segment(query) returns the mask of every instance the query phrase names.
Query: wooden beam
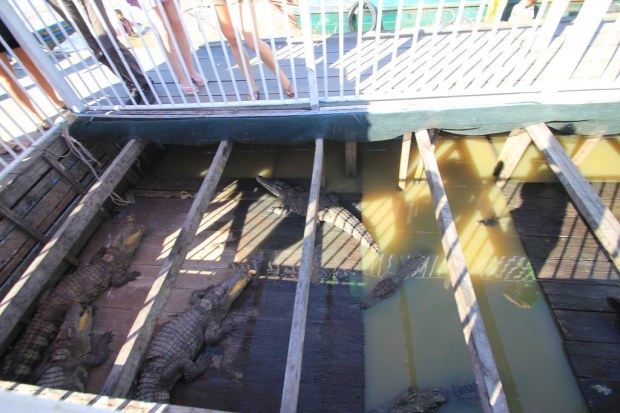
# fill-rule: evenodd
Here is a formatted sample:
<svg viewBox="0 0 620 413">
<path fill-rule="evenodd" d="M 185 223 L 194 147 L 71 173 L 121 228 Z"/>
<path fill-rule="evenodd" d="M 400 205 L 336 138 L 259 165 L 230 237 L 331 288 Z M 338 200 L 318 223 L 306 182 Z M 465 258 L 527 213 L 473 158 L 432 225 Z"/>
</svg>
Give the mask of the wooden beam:
<svg viewBox="0 0 620 413">
<path fill-rule="evenodd" d="M 603 138 L 600 136 L 594 136 L 592 137 L 586 137 L 584 141 L 575 154 L 572 158 L 572 162 L 578 167 L 587 157 L 593 149 L 599 142 Z"/>
<path fill-rule="evenodd" d="M 540 151 L 544 154 L 551 168 L 565 188 L 576 207 L 614 263 L 620 271 L 620 224 L 598 195 L 572 162 L 551 131 L 545 124 L 538 124 L 525 128 Z"/>
<path fill-rule="evenodd" d="M 357 175 L 357 142 L 354 140 L 347 140 L 345 143 L 345 176 L 348 178 L 355 178 Z M 356 137 L 353 131 L 353 139 Z"/>
<path fill-rule="evenodd" d="M 55 159 L 51 157 L 48 153 L 44 153 L 42 157 L 66 180 L 74 189 L 77 193 L 83 196 L 87 192 L 85 188 L 75 179 L 68 174 L 64 166 L 59 162 Z M 109 219 L 111 216 L 105 208 L 102 208 L 98 211 L 104 219 Z M 127 171 L 130 172 L 131 168 Z"/>
<path fill-rule="evenodd" d="M 448 263 L 449 274 L 465 339 L 473 367 L 484 412 L 509 412 L 503 388 L 480 312 L 470 276 L 465 263 L 464 254 L 459 241 L 451 211 L 434 154 L 430 138 L 426 130 L 420 130 L 415 133 L 417 143 L 424 166 L 435 209 L 435 213 L 442 236 L 442 243 Z"/>
<path fill-rule="evenodd" d="M 406 181 L 409 163 L 409 157 L 411 148 L 412 132 L 407 133 L 403 134 L 400 162 L 399 173 L 399 180 L 398 185 L 401 190 L 404 190 L 406 185 Z"/>
<path fill-rule="evenodd" d="M 5 204 L 0 203 L 0 214 L 12 222 L 31 237 L 43 244 L 47 243 L 49 241 L 49 237 L 41 232 L 35 227 L 20 217 L 10 209 L 4 205 Z M 71 264 L 76 266 L 79 264 L 79 260 L 74 255 L 68 254 L 63 258 Z"/>
<path fill-rule="evenodd" d="M 0 303 L 0 349 L 4 346 L 11 332 L 24 314 L 41 292 L 49 278 L 67 255 L 89 223 L 146 145 L 141 141 L 133 140 L 128 142 L 98 181 L 91 188 L 56 232 Z"/>
<path fill-rule="evenodd" d="M 142 308 L 138 314 L 116 359 L 114 365 L 103 386 L 101 394 L 116 397 L 124 397 L 128 394 L 153 333 L 157 319 L 164 307 L 173 285 L 186 257 L 189 248 L 194 239 L 201 220 L 208 206 L 215 194 L 216 187 L 220 179 L 233 146 L 232 141 L 222 141 L 210 166 L 208 173 L 195 197 L 191 207 L 186 217 L 182 228 L 146 298 Z"/>
<path fill-rule="evenodd" d="M 70 184 L 74 188 L 77 193 L 81 195 L 85 195 L 87 191 L 79 182 L 69 175 L 63 165 L 55 159 L 51 157 L 48 153 L 44 153 L 42 157 L 63 177 L 65 178 L 66 182 Z"/>
<path fill-rule="evenodd" d="M 496 186 L 501 188 L 505 186 L 532 140 L 529 135 L 524 129 L 517 129 L 519 130 L 512 131 L 505 143 L 499 156 L 493 174 L 496 180 Z"/>
<path fill-rule="evenodd" d="M 323 158 L 323 138 L 318 138 L 316 142 L 313 171 L 304 231 L 304 237 L 298 283 L 296 291 L 294 309 L 289 344 L 280 412 L 285 413 L 295 412 L 297 408 L 302 362 L 309 291 L 315 240 L 318 207 Z"/>
</svg>

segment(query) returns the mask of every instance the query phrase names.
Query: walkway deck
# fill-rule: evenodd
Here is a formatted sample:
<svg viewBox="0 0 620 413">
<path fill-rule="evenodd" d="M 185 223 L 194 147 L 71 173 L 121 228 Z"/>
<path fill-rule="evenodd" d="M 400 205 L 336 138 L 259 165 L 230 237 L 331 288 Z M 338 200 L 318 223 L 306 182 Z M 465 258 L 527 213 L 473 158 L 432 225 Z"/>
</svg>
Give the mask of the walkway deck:
<svg viewBox="0 0 620 413">
<path fill-rule="evenodd" d="M 620 69 L 617 47 L 620 35 L 613 20 L 616 14 L 609 14 L 572 76 L 563 69 L 566 63 L 558 49 L 567 39 L 573 28 L 569 23 L 562 24 L 547 50 L 539 53 L 530 49 L 534 38 L 523 28 L 500 27 L 495 34 L 489 27 L 473 31 L 455 31 L 449 26 L 436 33 L 399 34 L 366 35 L 361 42 L 353 35 L 328 37 L 324 45 L 318 41 L 314 49 L 320 109 L 310 110 L 309 88 L 303 43 L 277 43 L 279 61 L 285 72 L 296 77 L 297 99 L 288 98 L 278 92 L 275 76 L 263 65 L 264 82 L 257 60 L 253 59 L 253 70 L 262 95 L 259 102 L 248 102 L 248 90 L 238 68 L 233 68 L 234 82 L 224 57 L 230 50 L 213 43 L 208 46 L 216 65 L 211 64 L 204 44 L 197 52 L 202 68 L 209 79 L 208 90 L 202 88 L 198 96 L 181 96 L 164 64 L 149 72 L 162 105 L 124 106 L 125 98 L 110 101 L 99 100 L 71 127 L 75 136 L 124 140 L 135 137 L 162 143 L 201 144 L 225 139 L 276 142 L 292 142 L 310 141 L 321 135 L 329 139 L 342 139 L 346 132 L 353 133 L 358 141 L 393 139 L 405 131 L 432 128 L 463 134 L 482 134 L 503 132 L 546 121 L 550 127 L 579 134 L 611 134 L 620 132 L 617 76 Z M 552 80 L 565 76 L 570 79 L 566 85 L 560 86 Z"/>
<path fill-rule="evenodd" d="M 519 232 L 529 258 L 550 303 L 563 335 L 565 348 L 582 391 L 592 412 L 608 412 L 620 410 L 620 314 L 620 305 L 612 298 L 620 295 L 620 274 L 598 243 L 571 203 L 568 195 L 560 184 L 520 183 L 509 183 L 503 191 L 509 201 L 512 217 Z M 615 216 L 620 216 L 619 183 L 593 183 L 594 187 Z"/>
</svg>

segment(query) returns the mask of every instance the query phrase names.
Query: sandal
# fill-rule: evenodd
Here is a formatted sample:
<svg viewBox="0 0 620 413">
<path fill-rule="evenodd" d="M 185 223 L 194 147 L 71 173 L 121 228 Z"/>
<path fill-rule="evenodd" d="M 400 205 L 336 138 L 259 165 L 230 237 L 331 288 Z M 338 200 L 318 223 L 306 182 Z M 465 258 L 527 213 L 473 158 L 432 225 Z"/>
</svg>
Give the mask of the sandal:
<svg viewBox="0 0 620 413">
<path fill-rule="evenodd" d="M 289 82 L 288 87 L 284 89 L 284 93 L 289 97 L 294 97 L 295 93 L 292 82 Z"/>
<path fill-rule="evenodd" d="M 52 126 L 46 119 L 39 124 L 37 125 L 37 129 L 38 129 L 43 132 L 50 130 Z"/>
<path fill-rule="evenodd" d="M 204 80 L 199 76 L 201 75 L 196 75 L 196 77 L 192 76 L 191 78 L 193 83 L 197 86 L 200 87 L 204 87 L 206 84 L 205 80 Z"/>
<path fill-rule="evenodd" d="M 181 89 L 185 95 L 192 95 L 198 91 L 195 86 L 191 85 L 192 86 L 181 86 Z"/>
</svg>

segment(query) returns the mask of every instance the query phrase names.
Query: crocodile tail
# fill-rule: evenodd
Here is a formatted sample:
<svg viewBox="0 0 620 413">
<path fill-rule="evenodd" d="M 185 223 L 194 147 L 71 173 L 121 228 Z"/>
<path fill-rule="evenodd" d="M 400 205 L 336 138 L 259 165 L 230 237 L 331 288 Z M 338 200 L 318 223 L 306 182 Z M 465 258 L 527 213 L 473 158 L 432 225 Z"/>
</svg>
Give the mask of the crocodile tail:
<svg viewBox="0 0 620 413">
<path fill-rule="evenodd" d="M 58 331 L 58 324 L 36 316 L 29 324 L 15 345 L 13 350 L 7 356 L 3 365 L 1 374 L 3 379 L 23 383 L 27 382 L 49 348 L 51 343 Z"/>
<path fill-rule="evenodd" d="M 331 207 L 319 212 L 319 220 L 330 223 L 335 226 L 348 233 L 354 238 L 360 241 L 361 244 L 366 247 L 374 250 L 378 253 L 381 253 L 381 250 L 366 227 L 358 218 L 345 208 L 339 206 L 337 207 Z"/>
<path fill-rule="evenodd" d="M 158 375 L 156 369 L 147 366 L 140 375 L 136 391 L 136 400 L 160 403 L 168 403 L 170 395 L 168 391 L 162 387 L 162 383 L 161 371 Z"/>
</svg>

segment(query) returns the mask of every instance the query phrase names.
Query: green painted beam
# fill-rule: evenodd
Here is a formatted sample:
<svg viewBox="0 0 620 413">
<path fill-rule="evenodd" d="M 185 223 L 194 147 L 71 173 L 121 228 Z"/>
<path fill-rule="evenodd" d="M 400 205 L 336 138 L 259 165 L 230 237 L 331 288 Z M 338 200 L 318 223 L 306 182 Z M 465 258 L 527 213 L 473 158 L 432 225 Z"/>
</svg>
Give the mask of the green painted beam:
<svg viewBox="0 0 620 413">
<path fill-rule="evenodd" d="M 457 134 L 468 135 L 481 135 L 506 132 L 543 122 L 560 134 L 597 135 L 620 134 L 620 102 L 607 103 L 548 105 L 529 103 L 460 109 L 415 110 L 380 113 L 337 111 L 283 115 L 273 111 L 267 116 L 252 114 L 229 117 L 175 117 L 168 112 L 160 118 L 150 117 L 125 119 L 111 115 L 103 117 L 92 117 L 87 114 L 81 116 L 71 125 L 70 132 L 77 140 L 106 139 L 116 141 L 125 141 L 136 139 L 165 144 L 202 145 L 225 140 L 259 143 L 297 144 L 321 138 L 344 141 L 346 136 L 355 136 L 358 142 L 389 140 L 400 136 L 406 132 L 423 129 L 438 129 Z"/>
</svg>

